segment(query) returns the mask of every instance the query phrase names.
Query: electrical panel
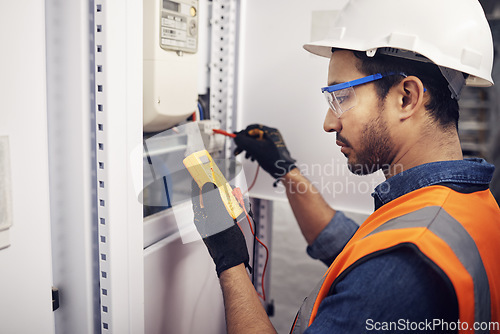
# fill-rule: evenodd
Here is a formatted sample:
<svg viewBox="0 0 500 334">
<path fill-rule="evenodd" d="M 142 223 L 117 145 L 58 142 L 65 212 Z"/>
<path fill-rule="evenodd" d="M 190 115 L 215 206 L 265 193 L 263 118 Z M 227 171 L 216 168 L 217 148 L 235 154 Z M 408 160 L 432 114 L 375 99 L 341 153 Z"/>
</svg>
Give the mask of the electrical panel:
<svg viewBox="0 0 500 334">
<path fill-rule="evenodd" d="M 143 109 L 143 127 L 145 132 L 158 132 L 172 127 L 185 119 L 197 110 L 198 90 L 198 0 L 144 0 L 143 20 L 144 24 L 143 55 L 144 59 L 143 72 Z"/>
</svg>

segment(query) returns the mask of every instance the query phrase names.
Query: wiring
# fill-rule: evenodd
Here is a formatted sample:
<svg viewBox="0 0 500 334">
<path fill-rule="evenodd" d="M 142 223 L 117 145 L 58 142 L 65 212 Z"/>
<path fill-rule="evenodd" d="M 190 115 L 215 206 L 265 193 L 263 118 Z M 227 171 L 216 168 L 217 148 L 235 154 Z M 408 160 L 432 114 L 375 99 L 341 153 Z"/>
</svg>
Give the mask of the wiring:
<svg viewBox="0 0 500 334">
<path fill-rule="evenodd" d="M 235 139 L 236 135 L 235 133 L 230 133 L 226 131 L 219 129 L 213 129 L 214 134 L 215 133 L 224 135 Z M 248 193 L 253 187 L 255 185 L 258 175 L 260 167 L 258 164 L 257 167 L 255 175 L 253 180 L 250 186 L 245 192 L 244 194 Z"/>
<path fill-rule="evenodd" d="M 197 111 L 194 111 L 191 117 L 193 122 L 198 120 L 199 121 L 204 120 L 204 112 L 202 104 L 198 101 L 197 104 Z"/>
<path fill-rule="evenodd" d="M 266 258 L 261 279 L 261 285 L 262 295 L 257 291 L 258 296 L 263 300 L 266 301 L 266 297 L 264 284 L 264 280 L 267 267 L 269 258 L 269 250 L 267 246 L 256 236 L 255 231 L 250 220 L 250 216 L 246 209 L 244 204 L 243 195 L 240 188 L 237 187 L 233 189 L 233 194 L 240 204 L 244 211 L 248 222 L 250 227 L 251 232 L 254 237 L 255 241 L 256 241 L 263 246 L 266 252 Z M 253 221 L 253 216 L 252 219 Z M 240 228 L 241 230 L 241 225 Z"/>
<path fill-rule="evenodd" d="M 255 231 L 250 220 L 251 216 L 253 221 L 253 216 L 249 215 L 244 204 L 243 195 L 240 188 L 237 187 L 233 189 L 233 194 L 238 201 L 244 211 L 251 230 L 253 236 L 255 241 L 256 241 L 264 247 L 266 251 L 266 258 L 261 279 L 261 287 L 262 295 L 257 291 L 258 296 L 263 300 L 266 301 L 264 282 L 265 273 L 266 271 L 269 258 L 269 250 L 267 246 L 256 236 Z M 251 184 L 244 193 L 247 194 L 254 186 L 258 177 L 260 167 L 258 164 L 257 166 L 254 178 Z M 213 129 L 213 132 L 234 138 L 237 135 L 218 129 Z M 237 224 L 242 231 L 241 226 L 238 221 Z"/>
<path fill-rule="evenodd" d="M 251 184 L 248 188 L 244 194 L 248 193 L 254 186 L 258 177 L 259 172 L 260 168 L 260 167 L 258 164 L 257 166 L 254 178 Z"/>
<path fill-rule="evenodd" d="M 199 116 L 199 120 L 203 120 L 204 118 L 204 111 L 201 103 L 198 100 L 198 106 Z"/>
<path fill-rule="evenodd" d="M 229 137 L 234 138 L 236 137 L 236 134 L 232 133 L 230 133 L 226 131 L 219 129 L 213 129 L 212 131 L 215 133 L 224 135 Z"/>
</svg>

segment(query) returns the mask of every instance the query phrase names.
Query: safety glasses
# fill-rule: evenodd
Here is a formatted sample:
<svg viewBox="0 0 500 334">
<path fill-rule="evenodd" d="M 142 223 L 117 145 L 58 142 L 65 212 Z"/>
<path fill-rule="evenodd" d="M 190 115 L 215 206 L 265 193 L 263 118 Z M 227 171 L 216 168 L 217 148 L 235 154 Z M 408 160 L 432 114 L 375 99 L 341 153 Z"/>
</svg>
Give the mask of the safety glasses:
<svg viewBox="0 0 500 334">
<path fill-rule="evenodd" d="M 399 72 L 389 72 L 385 73 L 378 73 L 358 79 L 334 85 L 321 88 L 321 90 L 327 100 L 329 107 L 338 119 L 342 114 L 351 109 L 356 105 L 356 95 L 354 89 L 355 86 L 357 86 L 375 81 L 387 76 L 398 75 L 406 76 L 406 74 Z"/>
</svg>

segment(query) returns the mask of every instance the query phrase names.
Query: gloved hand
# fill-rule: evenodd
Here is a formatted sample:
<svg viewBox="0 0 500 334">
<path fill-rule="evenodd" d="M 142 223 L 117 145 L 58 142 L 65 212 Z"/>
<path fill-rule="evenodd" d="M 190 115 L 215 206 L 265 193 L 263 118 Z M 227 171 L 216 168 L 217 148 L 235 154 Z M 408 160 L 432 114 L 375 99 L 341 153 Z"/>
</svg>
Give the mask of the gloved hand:
<svg viewBox="0 0 500 334">
<path fill-rule="evenodd" d="M 277 129 L 257 124 L 251 124 L 246 129 L 236 133 L 234 140 L 237 146 L 235 152 L 235 156 L 243 151 L 246 151 L 246 158 L 250 158 L 257 161 L 262 168 L 272 176 L 277 179 L 283 176 L 296 167 L 294 163 L 296 160 L 291 157 L 289 152 L 286 147 L 283 139 L 280 133 Z"/>
<path fill-rule="evenodd" d="M 228 213 L 222 200 L 218 188 L 212 183 L 205 183 L 200 191 L 197 183 L 193 181 L 192 188 L 192 203 L 194 214 L 194 223 L 204 242 L 216 266 L 216 270 L 218 277 L 225 270 L 243 263 L 249 269 L 249 256 L 244 236 L 238 225 L 236 224 L 237 220 L 233 219 Z"/>
</svg>

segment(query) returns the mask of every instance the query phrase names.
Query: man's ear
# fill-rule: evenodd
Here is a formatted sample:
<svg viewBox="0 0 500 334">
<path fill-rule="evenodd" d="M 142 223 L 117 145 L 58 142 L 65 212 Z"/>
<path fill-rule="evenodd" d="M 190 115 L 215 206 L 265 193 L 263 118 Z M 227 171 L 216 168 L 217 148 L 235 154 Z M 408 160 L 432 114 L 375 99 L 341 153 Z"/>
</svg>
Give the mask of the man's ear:
<svg viewBox="0 0 500 334">
<path fill-rule="evenodd" d="M 412 116 L 423 107 L 425 106 L 424 99 L 424 87 L 422 81 L 417 77 L 413 76 L 409 76 L 404 78 L 398 86 L 398 91 L 400 99 L 400 119 L 403 120 L 408 118 Z"/>
</svg>

